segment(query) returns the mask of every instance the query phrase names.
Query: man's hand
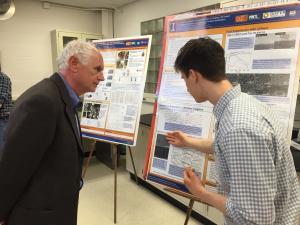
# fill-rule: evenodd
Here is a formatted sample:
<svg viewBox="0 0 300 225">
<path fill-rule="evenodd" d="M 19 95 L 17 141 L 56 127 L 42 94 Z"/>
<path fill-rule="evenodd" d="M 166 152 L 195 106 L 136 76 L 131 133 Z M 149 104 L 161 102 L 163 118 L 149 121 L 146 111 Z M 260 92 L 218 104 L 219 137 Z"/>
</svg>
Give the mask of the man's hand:
<svg viewBox="0 0 300 225">
<path fill-rule="evenodd" d="M 187 147 L 188 139 L 189 137 L 184 133 L 180 131 L 176 131 L 172 132 L 168 132 L 166 138 L 168 140 L 169 144 L 171 144 L 177 147 Z"/>
<path fill-rule="evenodd" d="M 194 173 L 192 168 L 190 167 L 186 167 L 184 173 L 184 182 L 186 186 L 190 192 L 191 193 L 197 197 L 201 199 L 203 199 L 204 196 L 207 191 L 206 190 L 203 186 L 199 177 L 197 177 L 195 173 Z"/>
</svg>

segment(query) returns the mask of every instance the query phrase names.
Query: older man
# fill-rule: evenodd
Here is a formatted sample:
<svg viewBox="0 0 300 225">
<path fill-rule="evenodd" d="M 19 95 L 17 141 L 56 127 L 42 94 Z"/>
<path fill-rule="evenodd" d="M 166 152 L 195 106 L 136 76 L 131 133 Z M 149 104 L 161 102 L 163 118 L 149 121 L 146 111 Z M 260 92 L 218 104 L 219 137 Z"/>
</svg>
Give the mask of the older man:
<svg viewBox="0 0 300 225">
<path fill-rule="evenodd" d="M 81 175 L 83 156 L 83 150 L 80 129 L 76 112 L 76 107 L 79 101 L 79 96 L 87 92 L 94 92 L 99 82 L 104 80 L 103 73 L 104 64 L 102 56 L 92 44 L 79 41 L 73 41 L 67 44 L 58 60 L 59 72 L 31 87 L 17 101 L 8 123 L 3 149 L 4 153 L 0 165 L 0 218 L 9 225 L 75 225 L 77 221 L 77 212 L 79 192 L 81 185 Z"/>
</svg>

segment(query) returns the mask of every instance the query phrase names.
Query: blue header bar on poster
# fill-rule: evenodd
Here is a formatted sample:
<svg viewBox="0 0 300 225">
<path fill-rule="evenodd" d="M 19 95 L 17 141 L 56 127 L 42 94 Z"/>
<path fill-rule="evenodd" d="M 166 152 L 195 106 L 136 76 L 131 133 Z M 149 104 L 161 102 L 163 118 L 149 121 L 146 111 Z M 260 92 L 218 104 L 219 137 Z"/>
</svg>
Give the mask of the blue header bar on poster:
<svg viewBox="0 0 300 225">
<path fill-rule="evenodd" d="M 186 188 L 184 184 L 172 181 L 166 178 L 163 178 L 150 173 L 149 173 L 147 177 L 147 180 L 149 180 L 166 186 L 177 189 L 178 190 L 189 193 L 188 189 Z"/>
<path fill-rule="evenodd" d="M 245 25 L 263 23 L 278 22 L 285 21 L 296 20 L 300 19 L 300 5 L 291 5 L 287 6 L 279 6 L 266 8 L 262 9 L 248 10 L 236 12 L 231 12 L 213 15 L 209 15 L 204 17 L 200 17 L 174 21 L 170 22 L 169 27 L 169 33 L 178 32 L 184 32 L 196 30 L 206 29 L 210 29 L 224 27 L 240 26 Z"/>
<path fill-rule="evenodd" d="M 82 133 L 82 137 L 90 138 L 95 139 L 101 141 L 113 142 L 115 143 L 129 145 L 133 145 L 134 142 L 129 140 L 120 139 L 116 138 L 94 134 L 83 132 Z"/>
<path fill-rule="evenodd" d="M 148 46 L 149 40 L 148 38 L 144 38 L 142 39 L 138 39 L 120 40 L 116 40 L 101 42 L 95 42 L 96 48 L 99 49 L 112 49 L 127 48 L 140 47 L 144 47 Z"/>
</svg>

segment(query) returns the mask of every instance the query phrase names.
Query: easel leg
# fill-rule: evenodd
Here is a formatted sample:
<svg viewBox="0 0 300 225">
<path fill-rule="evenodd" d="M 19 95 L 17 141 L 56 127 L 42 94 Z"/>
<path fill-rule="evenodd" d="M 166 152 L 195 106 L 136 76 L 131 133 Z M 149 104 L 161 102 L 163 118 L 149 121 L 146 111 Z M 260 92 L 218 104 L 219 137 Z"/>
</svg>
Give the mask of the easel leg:
<svg viewBox="0 0 300 225">
<path fill-rule="evenodd" d="M 187 225 L 191 214 L 194 202 L 195 201 L 191 199 L 189 203 L 189 207 L 188 207 L 186 215 L 186 219 L 184 225 Z"/>
<path fill-rule="evenodd" d="M 88 158 L 85 163 L 84 169 L 82 174 L 82 178 L 84 178 L 86 174 L 88 166 L 90 162 L 92 156 L 95 149 L 95 145 L 96 141 L 95 140 L 92 144 L 91 150 L 90 150 Z"/>
<path fill-rule="evenodd" d="M 131 160 L 134 171 L 135 178 L 137 185 L 139 184 L 138 181 L 137 173 L 136 170 L 133 158 L 132 153 L 131 147 L 129 146 L 128 145 Z"/>
<path fill-rule="evenodd" d="M 112 144 L 114 164 L 114 224 L 116 224 L 117 218 L 117 145 L 113 144 Z"/>
</svg>

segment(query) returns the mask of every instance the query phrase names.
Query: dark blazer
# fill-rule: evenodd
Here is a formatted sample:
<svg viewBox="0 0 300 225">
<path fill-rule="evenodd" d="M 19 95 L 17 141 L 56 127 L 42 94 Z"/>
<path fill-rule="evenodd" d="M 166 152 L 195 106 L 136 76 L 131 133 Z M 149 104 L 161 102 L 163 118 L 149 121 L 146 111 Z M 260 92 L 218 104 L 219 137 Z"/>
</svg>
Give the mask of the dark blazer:
<svg viewBox="0 0 300 225">
<path fill-rule="evenodd" d="M 83 156 L 83 151 L 82 144 L 75 117 L 75 112 L 71 104 L 71 99 L 61 77 L 56 73 L 49 78 L 43 80 L 26 91 L 17 101 L 9 120 L 6 132 L 3 157 L 0 162 L 0 220 L 4 218 L 8 225 L 75 225 L 77 222 L 77 211 Z"/>
</svg>

